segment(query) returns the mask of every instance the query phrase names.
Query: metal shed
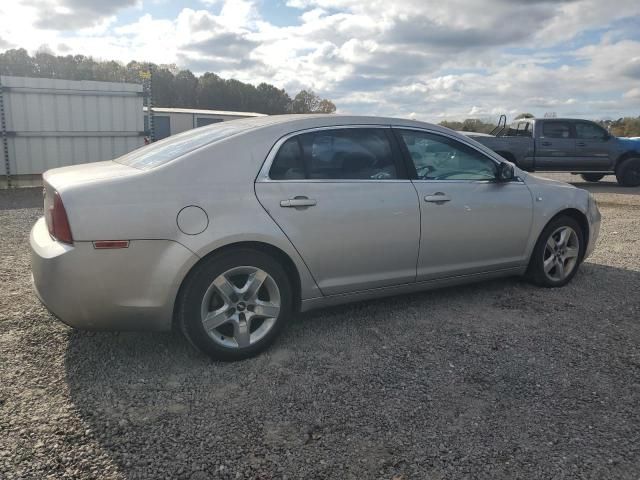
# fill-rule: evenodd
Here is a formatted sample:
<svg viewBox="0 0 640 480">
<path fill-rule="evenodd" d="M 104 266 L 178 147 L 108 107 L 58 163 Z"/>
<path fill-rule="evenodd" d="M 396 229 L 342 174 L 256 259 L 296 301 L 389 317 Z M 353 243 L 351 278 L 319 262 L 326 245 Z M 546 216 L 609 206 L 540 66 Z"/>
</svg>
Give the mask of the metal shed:
<svg viewBox="0 0 640 480">
<path fill-rule="evenodd" d="M 48 169 L 68 165 L 112 159 L 130 151 L 144 144 L 143 89 L 141 85 L 122 83 L 0 76 L 0 126 L 2 137 L 0 164 L 0 185 L 26 185 L 39 183 L 41 174 Z"/>
<path fill-rule="evenodd" d="M 157 140 L 194 128 L 225 121 L 241 118 L 265 116 L 265 114 L 250 112 L 222 111 L 218 110 L 175 108 L 153 107 L 154 138 Z M 147 118 L 145 115 L 145 130 L 149 130 L 147 127 Z M 144 111 L 147 112 L 146 106 Z"/>
</svg>

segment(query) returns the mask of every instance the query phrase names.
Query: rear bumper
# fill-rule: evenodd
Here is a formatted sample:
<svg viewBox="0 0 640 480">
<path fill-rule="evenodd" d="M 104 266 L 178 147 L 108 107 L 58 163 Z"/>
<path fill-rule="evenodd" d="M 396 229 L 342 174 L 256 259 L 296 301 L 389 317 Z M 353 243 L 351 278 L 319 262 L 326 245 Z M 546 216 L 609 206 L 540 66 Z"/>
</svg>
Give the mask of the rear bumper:
<svg viewBox="0 0 640 480">
<path fill-rule="evenodd" d="M 46 307 L 63 322 L 75 328 L 105 330 L 167 330 L 171 328 L 174 304 L 180 284 L 188 271 L 198 259 L 193 253 L 179 243 L 166 240 L 134 240 L 127 249 L 95 250 L 91 242 L 76 242 L 72 246 L 55 241 L 49 234 L 43 217 L 34 226 L 30 235 L 33 285 L 39 298 Z"/>
</svg>

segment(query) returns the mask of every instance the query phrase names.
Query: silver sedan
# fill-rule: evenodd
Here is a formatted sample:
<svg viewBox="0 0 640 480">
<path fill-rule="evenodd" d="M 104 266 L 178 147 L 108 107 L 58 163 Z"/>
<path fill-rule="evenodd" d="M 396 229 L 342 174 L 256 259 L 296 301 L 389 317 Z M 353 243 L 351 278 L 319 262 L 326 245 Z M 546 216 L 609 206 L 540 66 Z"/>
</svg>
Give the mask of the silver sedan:
<svg viewBox="0 0 640 480">
<path fill-rule="evenodd" d="M 232 121 L 188 131 L 134 151 L 113 161 L 58 168 L 44 173 L 45 216 L 34 225 L 30 238 L 34 286 L 43 303 L 66 324 L 83 329 L 164 330 L 179 327 L 194 345 L 216 359 L 237 359 L 251 356 L 271 344 L 293 313 L 325 306 L 505 276 L 523 275 L 543 287 L 562 287 L 574 277 L 582 261 L 593 251 L 600 227 L 600 213 L 591 195 L 582 189 L 527 174 L 475 141 L 445 128 L 421 122 L 391 118 L 315 115 L 307 116 L 274 116 Z"/>
</svg>

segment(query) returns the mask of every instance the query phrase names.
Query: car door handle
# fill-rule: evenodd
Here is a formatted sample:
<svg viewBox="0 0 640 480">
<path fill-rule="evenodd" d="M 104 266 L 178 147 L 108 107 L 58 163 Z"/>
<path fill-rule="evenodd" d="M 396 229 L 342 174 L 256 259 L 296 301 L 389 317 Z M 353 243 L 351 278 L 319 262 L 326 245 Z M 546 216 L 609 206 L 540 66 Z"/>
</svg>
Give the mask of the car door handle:
<svg viewBox="0 0 640 480">
<path fill-rule="evenodd" d="M 445 194 L 446 193 L 441 192 L 437 192 L 432 195 L 427 195 L 423 198 L 425 202 L 436 203 L 440 204 L 441 203 L 447 202 L 451 200 L 452 199 Z"/>
<path fill-rule="evenodd" d="M 576 144 L 576 145 L 580 147 L 584 147 L 587 145 L 583 142 L 580 142 Z"/>
<path fill-rule="evenodd" d="M 315 206 L 317 204 L 316 200 L 305 197 L 297 197 L 289 199 L 280 201 L 280 206 L 284 208 L 288 208 L 307 207 Z"/>
<path fill-rule="evenodd" d="M 552 144 L 552 142 L 542 142 L 541 145 L 544 146 L 551 146 Z"/>
</svg>

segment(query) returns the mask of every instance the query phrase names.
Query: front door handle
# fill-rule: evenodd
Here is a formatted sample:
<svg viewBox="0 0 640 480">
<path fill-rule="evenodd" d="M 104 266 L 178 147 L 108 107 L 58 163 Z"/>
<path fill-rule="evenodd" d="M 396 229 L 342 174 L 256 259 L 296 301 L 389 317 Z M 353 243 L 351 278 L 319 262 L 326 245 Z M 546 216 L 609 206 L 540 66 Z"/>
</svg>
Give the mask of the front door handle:
<svg viewBox="0 0 640 480">
<path fill-rule="evenodd" d="M 427 202 L 441 204 L 445 202 L 447 202 L 451 200 L 452 199 L 445 194 L 446 193 L 441 192 L 437 192 L 432 195 L 427 195 L 424 197 L 424 201 Z"/>
<path fill-rule="evenodd" d="M 580 147 L 584 147 L 587 145 L 583 142 L 580 142 L 576 144 L 576 145 Z"/>
<path fill-rule="evenodd" d="M 302 196 L 298 196 L 293 198 L 281 201 L 280 206 L 284 208 L 288 208 L 309 207 L 314 206 L 317 204 L 316 200 L 306 197 Z"/>
<path fill-rule="evenodd" d="M 551 146 L 552 144 L 552 142 L 542 142 L 541 145 L 544 146 Z"/>
</svg>

